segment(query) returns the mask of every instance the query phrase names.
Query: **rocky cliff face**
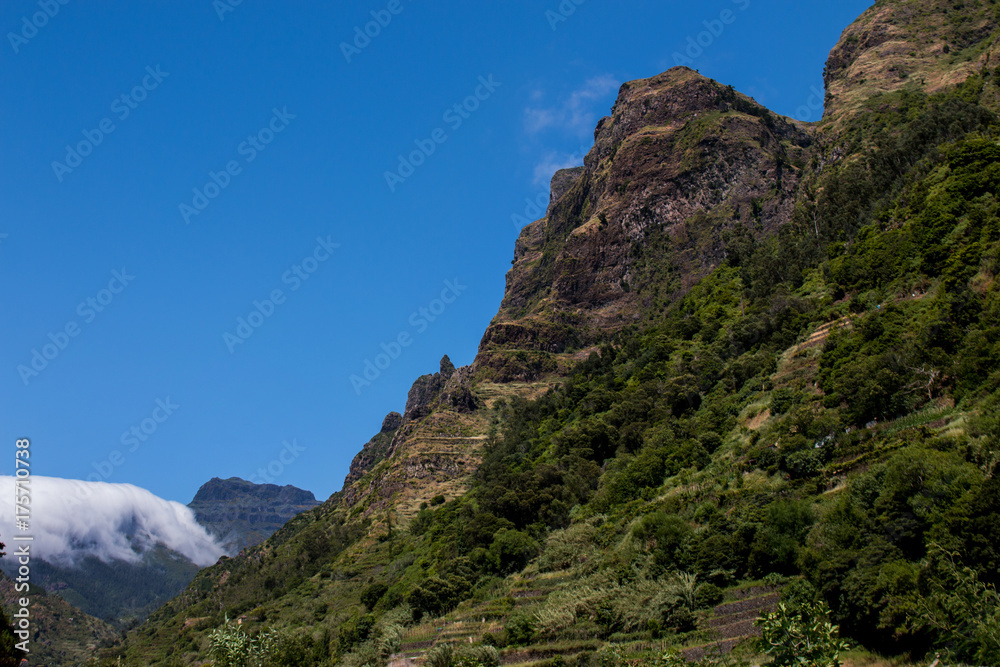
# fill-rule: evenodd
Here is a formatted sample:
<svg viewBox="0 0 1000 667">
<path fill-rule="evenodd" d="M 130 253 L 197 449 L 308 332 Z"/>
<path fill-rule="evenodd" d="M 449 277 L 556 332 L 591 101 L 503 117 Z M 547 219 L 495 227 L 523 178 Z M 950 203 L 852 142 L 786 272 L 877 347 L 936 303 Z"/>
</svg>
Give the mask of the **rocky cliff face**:
<svg viewBox="0 0 1000 667">
<path fill-rule="evenodd" d="M 312 493 L 289 485 L 257 484 L 237 478 L 224 479 L 214 478 L 201 487 L 189 506 L 195 513 L 196 520 L 220 540 L 227 553 L 232 555 L 247 547 L 263 542 L 294 516 L 319 504 Z"/>
<path fill-rule="evenodd" d="M 424 500 L 427 490 L 420 487 L 435 488 L 437 492 L 457 493 L 462 487 L 464 478 L 474 466 L 477 448 L 480 442 L 481 419 L 471 416 L 481 404 L 472 388 L 470 368 L 456 369 L 447 354 L 442 359 L 437 373 L 422 376 L 415 381 L 408 393 L 404 414 L 390 413 L 384 420 L 382 430 L 367 443 L 355 458 L 338 499 L 354 512 L 368 516 L 376 514 L 391 501 L 407 505 L 406 514 Z"/>
<path fill-rule="evenodd" d="M 775 115 L 747 97 L 685 68 L 676 68 L 661 75 L 623 85 L 611 116 L 601 120 L 595 132 L 595 143 L 582 168 L 556 173 L 552 185 L 553 200 L 546 217 L 526 227 L 516 243 L 514 260 L 501 309 L 483 337 L 475 366 L 479 376 L 499 380 L 531 380 L 558 367 L 552 355 L 592 343 L 604 334 L 639 320 L 644 312 L 678 296 L 725 258 L 724 232 L 740 226 L 762 235 L 788 221 L 811 136 L 806 126 Z"/>
<path fill-rule="evenodd" d="M 404 422 L 403 416 L 397 412 L 391 412 L 384 418 L 380 432 L 373 437 L 352 460 L 349 472 L 344 483 L 344 488 L 349 487 L 359 480 L 374 466 L 386 458 L 394 434 Z"/>
</svg>

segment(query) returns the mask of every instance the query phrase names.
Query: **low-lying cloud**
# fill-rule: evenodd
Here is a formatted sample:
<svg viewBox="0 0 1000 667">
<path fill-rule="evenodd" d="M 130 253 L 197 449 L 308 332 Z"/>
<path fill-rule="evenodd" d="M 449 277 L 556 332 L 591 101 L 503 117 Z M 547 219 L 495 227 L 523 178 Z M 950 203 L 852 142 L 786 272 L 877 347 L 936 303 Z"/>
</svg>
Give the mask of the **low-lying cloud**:
<svg viewBox="0 0 1000 667">
<path fill-rule="evenodd" d="M 179 553 L 201 567 L 215 563 L 225 550 L 195 519 L 192 511 L 180 503 L 163 499 L 142 488 L 132 485 L 32 476 L 30 483 L 31 506 L 29 531 L 21 533 L 15 530 L 14 501 L 14 477 L 0 475 L 0 531 L 10 551 L 14 535 L 21 534 L 34 536 L 32 549 L 36 557 L 63 566 L 72 565 L 84 557 L 96 557 L 105 562 L 119 561 L 138 562 L 148 550 L 161 545 Z"/>
</svg>

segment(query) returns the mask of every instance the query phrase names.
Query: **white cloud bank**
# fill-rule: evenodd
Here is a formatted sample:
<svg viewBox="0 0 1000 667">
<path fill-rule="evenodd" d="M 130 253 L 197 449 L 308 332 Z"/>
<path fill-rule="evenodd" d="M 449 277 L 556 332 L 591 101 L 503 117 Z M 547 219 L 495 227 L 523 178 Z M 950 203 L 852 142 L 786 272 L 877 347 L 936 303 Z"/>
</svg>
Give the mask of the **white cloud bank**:
<svg viewBox="0 0 1000 667">
<path fill-rule="evenodd" d="M 180 503 L 163 499 L 144 489 L 128 484 L 116 484 L 34 476 L 30 477 L 30 531 L 16 531 L 14 508 L 14 477 L 0 475 L 0 532 L 10 555 L 15 547 L 13 537 L 19 534 L 33 536 L 32 551 L 35 556 L 54 564 L 71 565 L 80 558 L 94 556 L 106 562 L 119 561 L 136 562 L 141 560 L 144 553 L 159 544 L 175 551 L 202 567 L 214 564 L 225 551 L 195 519 L 192 511 Z"/>
</svg>

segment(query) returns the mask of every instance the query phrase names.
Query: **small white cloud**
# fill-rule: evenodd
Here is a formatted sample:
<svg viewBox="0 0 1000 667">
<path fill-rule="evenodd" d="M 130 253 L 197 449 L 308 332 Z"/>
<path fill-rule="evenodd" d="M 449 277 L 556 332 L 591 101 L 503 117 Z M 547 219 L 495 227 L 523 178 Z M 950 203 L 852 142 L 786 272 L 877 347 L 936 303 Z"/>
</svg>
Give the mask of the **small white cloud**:
<svg viewBox="0 0 1000 667">
<path fill-rule="evenodd" d="M 620 82 L 611 75 L 603 75 L 588 79 L 581 88 L 574 91 L 563 101 L 552 107 L 528 107 L 525 111 L 525 130 L 531 136 L 549 129 L 560 129 L 578 136 L 592 133 L 598 119 L 598 115 L 594 108 L 595 103 L 605 98 L 620 87 Z M 537 92 L 531 96 L 534 101 L 541 97 Z"/>
<path fill-rule="evenodd" d="M 215 563 L 224 552 L 221 546 L 195 519 L 192 510 L 180 503 L 159 498 L 147 490 L 128 484 L 117 484 L 32 476 L 27 487 L 30 494 L 30 528 L 26 533 L 16 530 L 14 507 L 15 478 L 0 475 L 0 533 L 7 537 L 8 553 L 12 553 L 14 541 L 10 538 L 19 534 L 34 536 L 32 551 L 37 557 L 55 564 L 70 565 L 83 557 L 94 556 L 106 562 L 119 561 L 138 562 L 146 551 L 160 544 L 181 554 L 201 567 Z"/>
</svg>

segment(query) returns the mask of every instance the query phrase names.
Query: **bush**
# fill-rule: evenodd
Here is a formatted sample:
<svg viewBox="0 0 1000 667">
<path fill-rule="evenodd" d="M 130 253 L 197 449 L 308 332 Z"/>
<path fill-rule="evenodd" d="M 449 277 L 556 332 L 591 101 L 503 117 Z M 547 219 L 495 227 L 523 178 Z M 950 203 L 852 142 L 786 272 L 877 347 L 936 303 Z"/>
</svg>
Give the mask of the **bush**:
<svg viewBox="0 0 1000 667">
<path fill-rule="evenodd" d="M 498 572 L 504 575 L 519 571 L 525 567 L 539 552 L 539 546 L 537 542 L 525 533 L 519 531 L 506 529 L 499 532 L 490 547 L 489 553 L 495 568 Z"/>
<path fill-rule="evenodd" d="M 754 624 L 761 628 L 761 636 L 758 642 L 758 650 L 772 657 L 772 665 L 779 667 L 801 667 L 806 664 L 812 667 L 840 667 L 840 653 L 848 648 L 847 644 L 839 639 L 839 628 L 828 621 L 829 610 L 821 605 L 809 603 L 803 605 L 793 612 L 785 603 L 779 603 L 778 610 L 772 613 L 767 613 L 758 618 Z"/>
<path fill-rule="evenodd" d="M 947 553 L 936 544 L 932 549 L 931 555 L 938 572 L 929 595 L 921 597 L 911 615 L 910 622 L 913 627 L 928 629 L 936 634 L 939 642 L 949 647 L 949 652 L 955 660 L 972 664 L 1000 664 L 1000 598 L 995 587 L 981 582 L 976 572 L 970 568 L 961 566 L 955 561 L 956 555 Z"/>
<path fill-rule="evenodd" d="M 513 646 L 526 645 L 531 643 L 535 635 L 535 623 L 533 617 L 523 614 L 519 614 L 511 617 L 507 620 L 506 627 L 508 643 Z"/>
<path fill-rule="evenodd" d="M 28 657 L 24 652 L 16 648 L 17 638 L 14 634 L 13 629 L 3 609 L 0 607 L 0 667 L 15 667 L 21 664 L 21 659 Z M 0 552 L 4 545 L 0 544 Z"/>
<path fill-rule="evenodd" d="M 713 607 L 721 603 L 724 597 L 722 589 L 715 585 L 710 583 L 703 583 L 696 588 L 696 603 L 698 608 L 702 608 Z"/>
<path fill-rule="evenodd" d="M 453 608 L 467 595 L 470 587 L 468 580 L 462 577 L 452 575 L 443 579 L 439 577 L 429 577 L 413 589 L 406 598 L 406 602 L 413 608 L 414 618 L 418 620 L 425 614 L 439 616 Z"/>
<path fill-rule="evenodd" d="M 374 609 L 376 605 L 383 597 L 389 588 L 382 582 L 375 582 L 362 589 L 361 596 L 361 601 L 370 611 Z"/>
<path fill-rule="evenodd" d="M 679 517 L 661 512 L 655 512 L 643 517 L 633 529 L 632 534 L 636 540 L 652 551 L 656 564 L 665 569 L 670 569 L 680 567 L 688 553 L 687 547 L 693 534 L 691 527 Z"/>
<path fill-rule="evenodd" d="M 255 635 L 248 634 L 241 625 L 231 623 L 227 617 L 223 626 L 215 629 L 210 635 L 210 654 L 216 667 L 256 667 L 270 662 L 276 654 L 279 643 L 279 636 L 274 630 L 267 630 Z"/>
<path fill-rule="evenodd" d="M 773 415 L 780 415 L 785 413 L 793 404 L 797 399 L 795 392 L 787 388 L 779 388 L 772 391 L 771 406 L 771 411 Z"/>
<path fill-rule="evenodd" d="M 813 448 L 801 451 L 795 452 L 787 456 L 785 460 L 785 467 L 793 479 L 803 479 L 815 476 L 821 470 L 823 465 L 821 453 Z"/>
</svg>

